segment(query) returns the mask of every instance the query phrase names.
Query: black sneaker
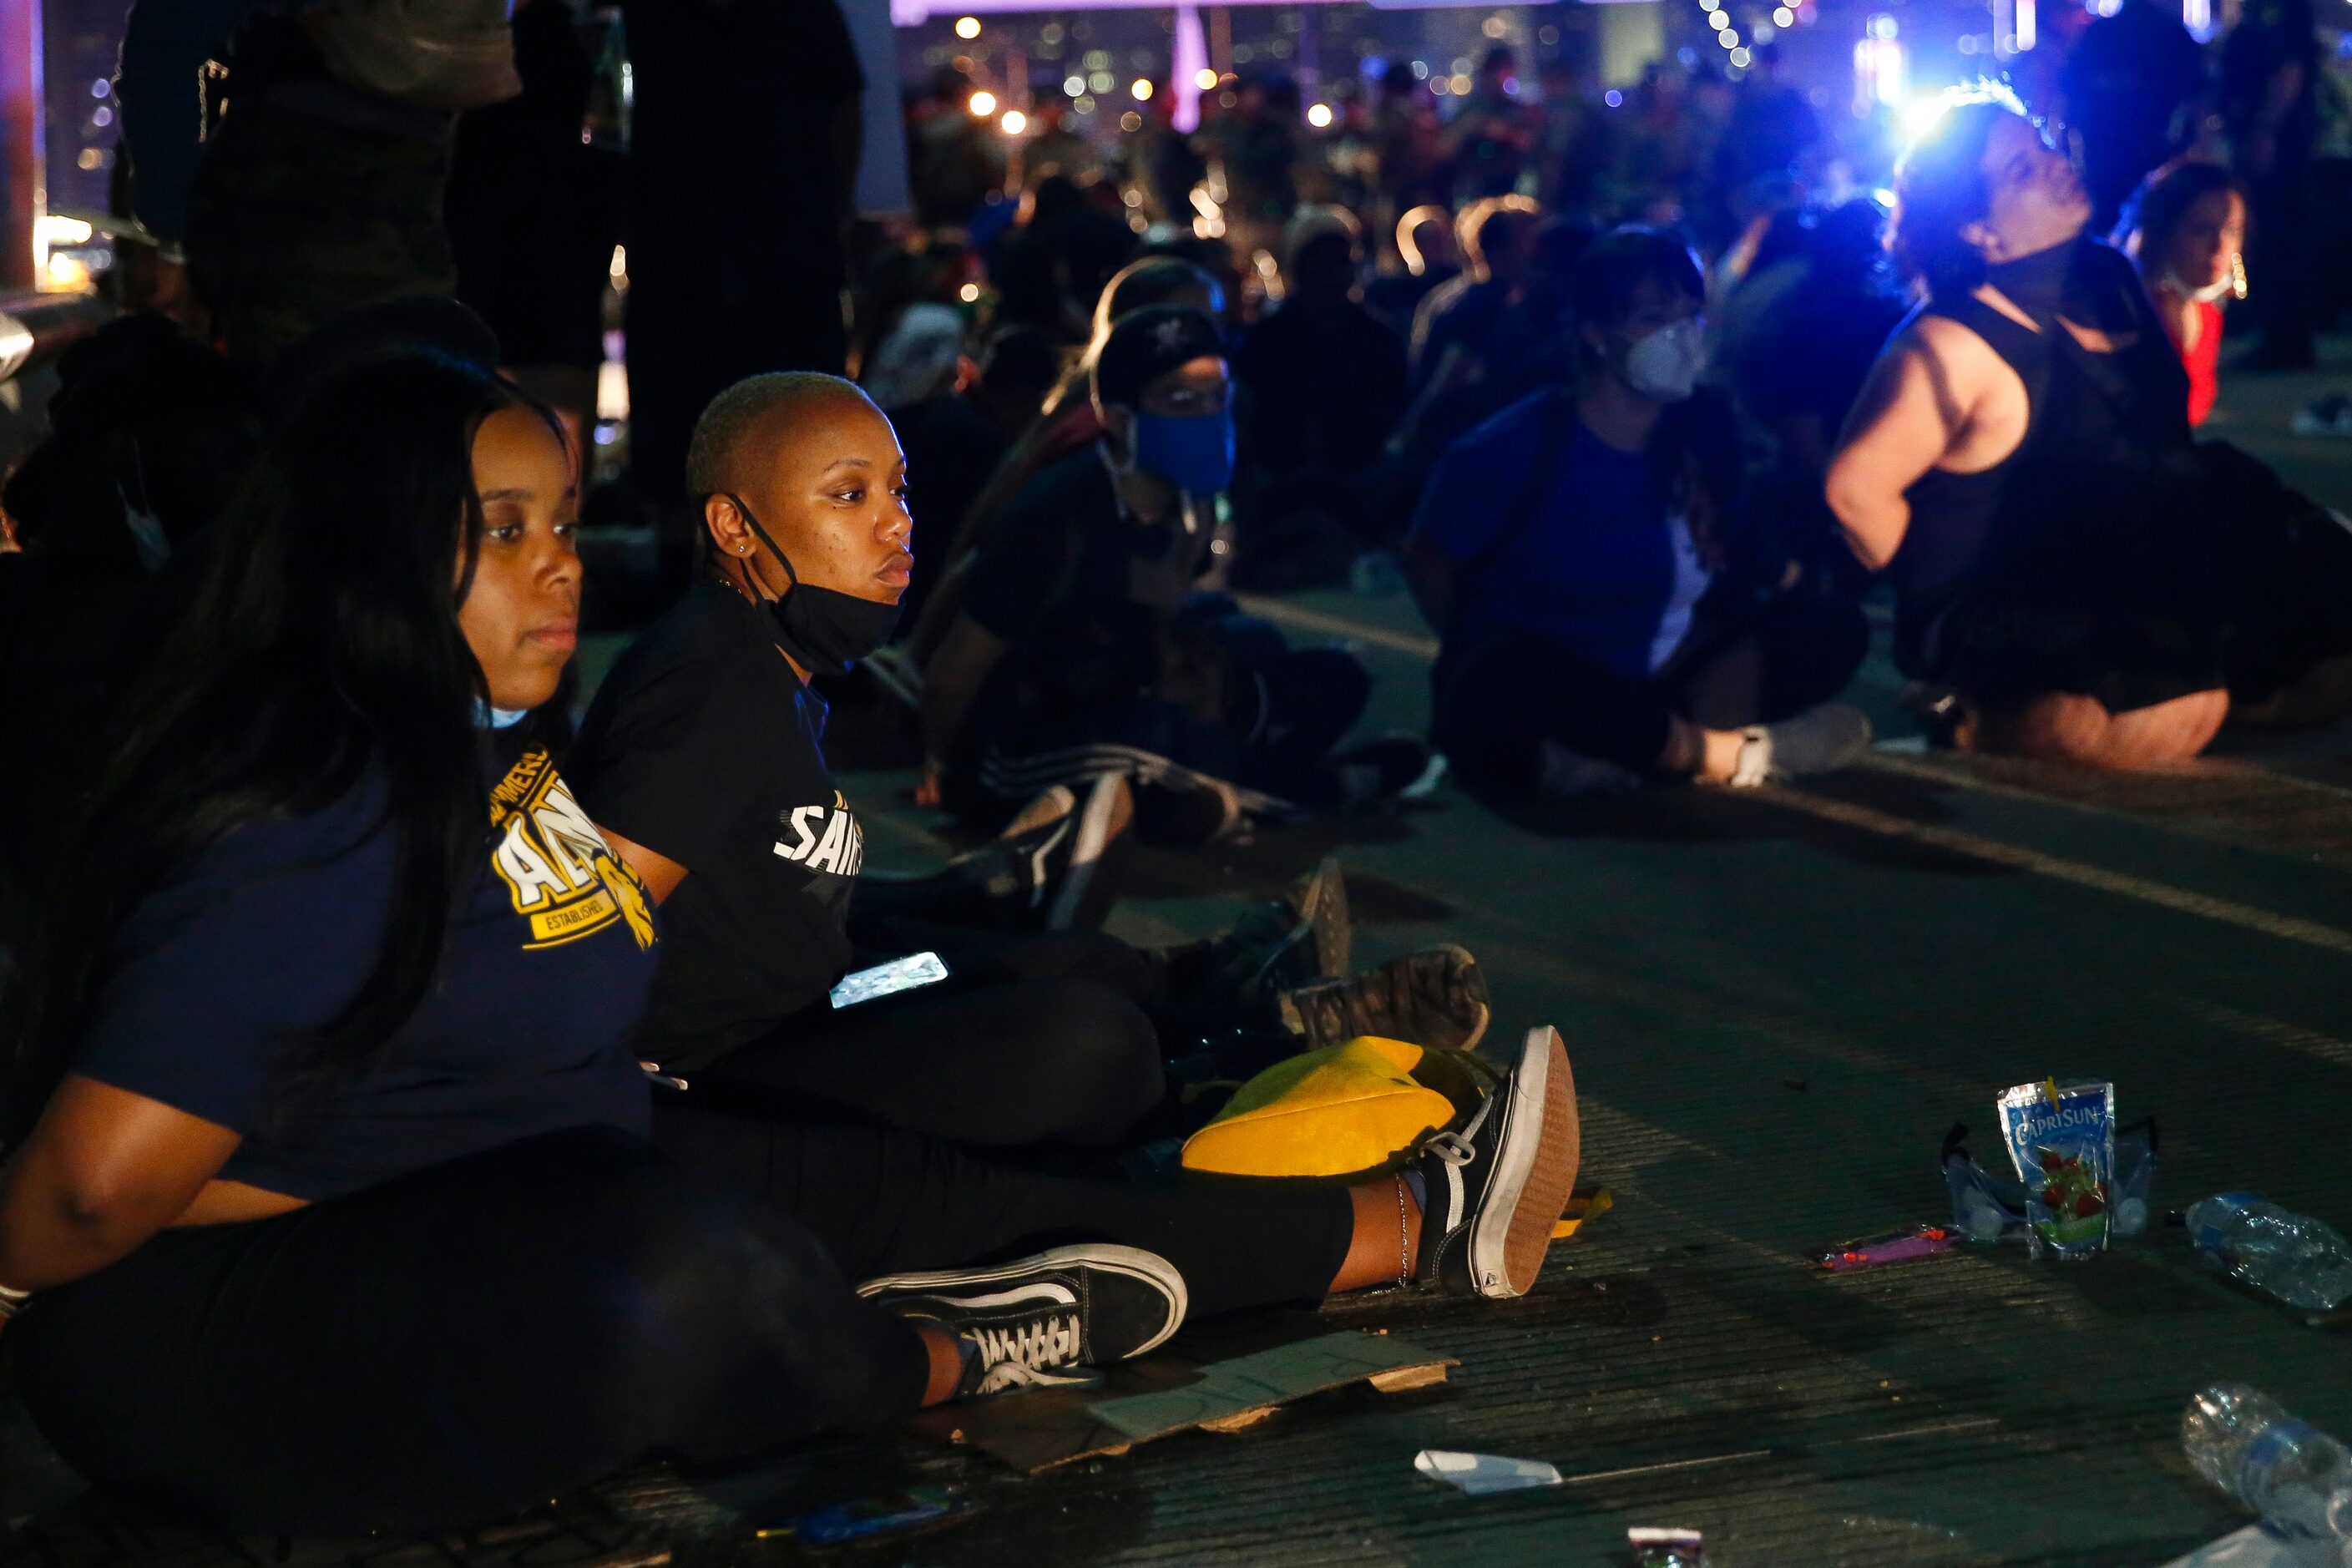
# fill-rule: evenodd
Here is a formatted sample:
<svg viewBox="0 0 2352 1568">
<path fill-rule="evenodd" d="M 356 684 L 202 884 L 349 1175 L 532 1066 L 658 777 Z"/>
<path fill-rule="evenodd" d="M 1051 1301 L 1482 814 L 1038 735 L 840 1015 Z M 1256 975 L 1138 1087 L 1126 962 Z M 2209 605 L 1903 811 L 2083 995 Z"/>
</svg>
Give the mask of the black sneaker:
<svg viewBox="0 0 2352 1568">
<path fill-rule="evenodd" d="M 1517 1066 L 1460 1127 L 1437 1134 L 1425 1142 L 1418 1167 L 1427 1188 L 1415 1276 L 1451 1292 L 1501 1299 L 1523 1295 L 1535 1285 L 1552 1232 L 1572 1193 L 1580 1156 L 1580 1135 L 1574 1084 L 1564 1045 L 1556 1028 L 1539 1027 L 1528 1034 Z"/>
<path fill-rule="evenodd" d="M 1447 944 L 1391 960 L 1359 975 L 1297 987 L 1281 994 L 1278 1002 L 1279 1021 L 1293 1034 L 1304 1037 L 1306 1049 L 1334 1046 L 1365 1034 L 1400 1040 L 1432 1049 L 1466 1051 L 1476 1048 L 1491 1018 L 1487 989 L 1475 958 L 1461 946 Z"/>
<path fill-rule="evenodd" d="M 965 1349 L 964 1370 L 954 1397 L 967 1398 L 1033 1387 L 1080 1384 L 1087 1378 L 1070 1370 L 1142 1355 L 1163 1342 L 1181 1327 L 1189 1304 L 1183 1279 L 1165 1259 L 1141 1249 L 1112 1245 L 1080 1245 L 1054 1249 L 996 1267 L 892 1275 L 863 1282 L 856 1292 L 897 1315 L 935 1324 L 956 1337 Z"/>
<path fill-rule="evenodd" d="M 998 837 L 957 857 L 940 871 L 912 877 L 861 872 L 861 898 L 883 913 L 1000 931 L 1062 930 L 1098 923 L 1109 902 L 1109 889 L 1096 879 L 1108 847 L 1126 830 L 1133 816 L 1132 795 L 1123 776 L 1108 773 L 1077 786 L 1054 785 L 1036 795 Z"/>
<path fill-rule="evenodd" d="M 1347 975 L 1352 944 L 1352 930 L 1344 874 L 1336 858 L 1328 858 L 1292 886 L 1282 898 L 1250 910 L 1230 931 L 1212 942 L 1220 982 L 1245 1002 L 1255 999 L 1260 1005 L 1287 989 Z"/>
</svg>

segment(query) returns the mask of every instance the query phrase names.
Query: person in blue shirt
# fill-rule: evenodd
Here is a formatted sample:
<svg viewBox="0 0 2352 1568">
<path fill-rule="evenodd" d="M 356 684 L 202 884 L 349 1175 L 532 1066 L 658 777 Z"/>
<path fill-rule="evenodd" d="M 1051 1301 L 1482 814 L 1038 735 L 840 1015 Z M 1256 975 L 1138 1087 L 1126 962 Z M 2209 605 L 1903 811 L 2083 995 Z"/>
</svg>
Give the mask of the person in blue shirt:
<svg viewBox="0 0 2352 1568">
<path fill-rule="evenodd" d="M 1738 450 L 1729 406 L 1697 391 L 1704 342 L 1702 270 L 1681 240 L 1657 230 L 1628 226 L 1598 239 L 1577 262 L 1572 288 L 1577 366 L 1572 382 L 1521 400 L 1452 445 L 1431 477 L 1406 547 L 1407 579 L 1442 644 L 1434 679 L 1433 739 L 1468 788 L 1496 798 L 1519 800 L 1628 790 L 1651 778 L 1694 778 L 1737 786 L 1843 765 L 1868 743 L 1868 721 L 1855 710 L 1829 702 L 1858 668 L 1868 637 L 1857 607 L 1804 589 L 1786 554 L 1738 528 Z"/>
</svg>

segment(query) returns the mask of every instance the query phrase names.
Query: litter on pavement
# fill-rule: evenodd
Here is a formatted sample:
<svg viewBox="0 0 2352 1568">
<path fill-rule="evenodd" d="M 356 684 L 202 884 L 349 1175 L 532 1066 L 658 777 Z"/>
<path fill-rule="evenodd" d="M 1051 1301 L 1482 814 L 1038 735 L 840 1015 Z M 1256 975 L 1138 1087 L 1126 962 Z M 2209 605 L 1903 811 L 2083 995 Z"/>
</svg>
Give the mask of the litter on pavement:
<svg viewBox="0 0 2352 1568">
<path fill-rule="evenodd" d="M 1562 1477 L 1555 1466 L 1548 1462 L 1442 1449 L 1423 1449 L 1415 1456 L 1414 1468 L 1425 1477 L 1453 1486 L 1473 1496 L 1562 1484 Z"/>
</svg>

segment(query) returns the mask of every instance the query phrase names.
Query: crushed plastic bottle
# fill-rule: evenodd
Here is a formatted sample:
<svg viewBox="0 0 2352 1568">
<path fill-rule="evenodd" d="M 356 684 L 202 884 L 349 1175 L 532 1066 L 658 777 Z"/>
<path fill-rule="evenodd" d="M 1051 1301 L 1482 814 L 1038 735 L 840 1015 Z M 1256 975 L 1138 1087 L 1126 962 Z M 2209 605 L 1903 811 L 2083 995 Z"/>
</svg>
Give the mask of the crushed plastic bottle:
<svg viewBox="0 0 2352 1568">
<path fill-rule="evenodd" d="M 2260 1516 L 2269 1532 L 2293 1544 L 2302 1561 L 2312 1563 L 2352 1564 L 2352 1454 L 2336 1438 L 2295 1418 L 2270 1397 L 2242 1384 L 2217 1383 L 2193 1394 L 2182 1421 L 2182 1442 L 2188 1457 L 2200 1474 Z"/>
<path fill-rule="evenodd" d="M 2326 1311 L 2352 1298 L 2352 1248 L 2339 1233 L 2322 1221 L 2292 1213 L 2248 1193 L 2226 1193 L 2193 1204 L 2182 1217 L 2194 1247 L 2230 1275 L 2294 1307 L 2308 1311 Z"/>
</svg>

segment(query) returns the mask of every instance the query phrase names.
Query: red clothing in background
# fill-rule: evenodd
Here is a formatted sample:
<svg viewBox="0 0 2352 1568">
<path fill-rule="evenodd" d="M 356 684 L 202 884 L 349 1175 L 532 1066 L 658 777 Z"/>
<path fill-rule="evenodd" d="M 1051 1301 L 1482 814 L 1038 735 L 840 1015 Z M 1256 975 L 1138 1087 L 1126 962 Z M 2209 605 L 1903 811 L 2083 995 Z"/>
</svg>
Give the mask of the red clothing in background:
<svg viewBox="0 0 2352 1568">
<path fill-rule="evenodd" d="M 2192 427 L 2203 424 L 2218 395 L 2218 365 L 2222 329 L 2222 311 L 2217 303 L 2200 300 L 2195 306 L 2200 324 L 2197 343 L 2193 348 L 2183 348 L 2176 336 L 2173 340 L 2175 348 L 2181 355 L 2189 380 L 2189 421 Z M 2166 323 L 2168 337 L 2173 332 L 2169 320 Z"/>
</svg>

